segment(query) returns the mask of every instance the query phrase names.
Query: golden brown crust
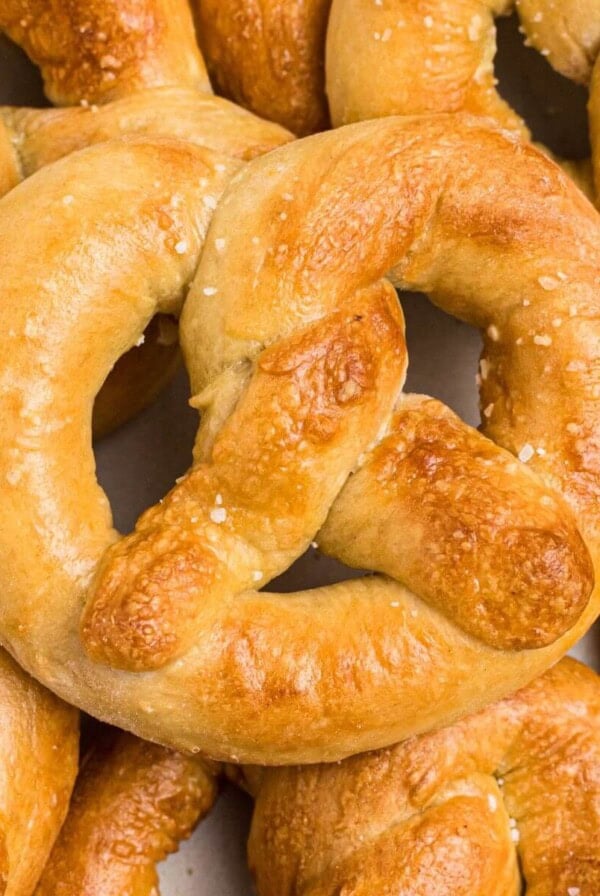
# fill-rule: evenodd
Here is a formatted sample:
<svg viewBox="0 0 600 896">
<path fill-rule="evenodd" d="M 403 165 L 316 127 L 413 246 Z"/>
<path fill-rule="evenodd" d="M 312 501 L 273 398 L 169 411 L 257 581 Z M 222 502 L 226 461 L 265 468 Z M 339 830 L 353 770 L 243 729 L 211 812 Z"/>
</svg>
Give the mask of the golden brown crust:
<svg viewBox="0 0 600 896">
<path fill-rule="evenodd" d="M 195 406 L 204 408 L 192 469 L 159 506 L 143 515 L 133 536 L 114 547 L 105 500 L 95 483 L 87 428 L 93 396 L 111 364 L 157 310 L 173 312 L 192 275 L 208 220 L 232 169 L 201 147 L 139 140 L 83 150 L 33 176 L 0 202 L 4 322 L 0 327 L 7 363 L 0 399 L 6 439 L 0 441 L 0 549 L 2 636 L 23 663 L 76 703 L 150 738 L 215 756 L 271 763 L 339 758 L 448 723 L 520 686 L 557 660 L 598 614 L 598 589 L 573 626 L 575 607 L 583 602 L 589 571 L 570 511 L 596 565 L 598 558 L 598 396 L 595 383 L 598 343 L 598 216 L 561 171 L 529 146 L 463 118 L 438 117 L 378 120 L 291 144 L 245 166 L 217 207 L 181 322 Z M 558 549 L 535 580 L 545 598 L 551 592 L 545 575 L 556 575 L 552 606 L 540 615 L 550 646 L 516 651 L 489 645 L 392 578 L 376 576 L 286 596 L 255 591 L 286 568 L 316 538 L 345 483 L 387 431 L 404 376 L 403 326 L 394 293 L 381 277 L 390 270 L 403 286 L 426 290 L 443 308 L 485 329 L 482 383 L 487 432 L 541 477 L 534 486 L 525 472 L 514 476 L 528 503 L 521 520 L 555 536 Z M 490 449 L 500 464 L 495 512 L 520 505 L 507 487 L 504 453 Z M 81 608 L 88 600 L 86 638 L 101 663 L 91 661 L 80 638 Z M 500 632 L 505 595 L 490 595 L 490 618 Z M 525 614 L 518 637 L 531 637 L 532 610 Z M 49 216 L 62 236 L 58 248 L 45 224 Z M 577 586 L 564 600 L 565 567 Z M 499 548 L 506 549 L 505 528 L 498 524 Z M 480 444 L 467 428 L 464 444 Z M 40 387 L 41 361 L 49 365 Z"/>
<path fill-rule="evenodd" d="M 249 843 L 249 858 L 260 896 L 335 896 L 341 893 L 359 896 L 515 896 L 522 891 L 529 896 L 595 896 L 600 886 L 600 850 L 598 801 L 600 796 L 600 682 L 592 670 L 566 659 L 526 689 L 451 728 L 408 741 L 391 749 L 352 758 L 336 765 L 247 771 L 247 781 L 257 797 Z"/>
<path fill-rule="evenodd" d="M 22 47 L 41 70 L 47 97 L 56 105 L 75 105 L 83 100 L 90 103 L 103 103 L 146 87 L 177 85 L 211 91 L 202 58 L 195 42 L 193 25 L 189 9 L 184 0 L 3 0 L 0 10 L 0 28 Z"/>
<path fill-rule="evenodd" d="M 6 653 L 0 650 L 0 762 L 3 772 L 3 781 L 0 793 L 0 891 L 8 896 L 30 896 L 45 864 L 66 815 L 78 765 L 78 713 L 46 691 L 18 667 Z"/>
<path fill-rule="evenodd" d="M 350 565 L 377 570 L 396 578 L 466 631 L 486 643 L 508 649 L 531 648 L 554 642 L 568 617 L 573 625 L 586 606 L 593 583 L 593 567 L 575 522 L 558 496 L 510 455 L 464 424 L 438 401 L 411 396 L 404 400 L 391 422 L 388 433 L 345 486 L 318 537 L 321 549 Z"/>
<path fill-rule="evenodd" d="M 263 117 L 279 123 L 299 136 L 322 130 L 328 125 L 328 114 L 324 91 L 324 55 L 326 27 L 331 0 L 304 0 L 294 3 L 279 0 L 193 0 L 197 15 L 199 40 L 216 88 L 225 95 Z"/>
<path fill-rule="evenodd" d="M 189 836 L 198 820 L 210 810 L 216 796 L 215 774 L 204 761 L 179 754 L 116 731 L 104 731 L 94 746 L 79 775 L 67 818 L 35 892 L 35 896 L 151 896 L 158 893 L 156 864 L 178 848 L 179 842 Z"/>
</svg>

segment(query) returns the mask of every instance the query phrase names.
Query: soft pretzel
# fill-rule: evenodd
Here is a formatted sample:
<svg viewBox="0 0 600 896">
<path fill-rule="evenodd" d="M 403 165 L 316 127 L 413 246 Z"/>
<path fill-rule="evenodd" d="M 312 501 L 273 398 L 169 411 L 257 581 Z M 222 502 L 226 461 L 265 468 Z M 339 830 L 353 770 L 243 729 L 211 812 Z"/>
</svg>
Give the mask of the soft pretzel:
<svg viewBox="0 0 600 896">
<path fill-rule="evenodd" d="M 382 751 L 349 759 L 340 764 L 276 769 L 247 769 L 246 778 L 257 798 L 249 842 L 249 858 L 260 896 L 372 896 L 528 896 L 595 896 L 600 890 L 600 693 L 599 679 L 589 668 L 566 659 L 527 688 L 452 727 Z"/>
<path fill-rule="evenodd" d="M 0 892 L 6 896 L 31 896 L 66 815 L 78 765 L 78 713 L 61 702 L 23 672 L 5 652 L 0 651 L 0 766 L 2 770 L 2 785 L 0 789 Z"/>
<path fill-rule="evenodd" d="M 40 66 L 48 96 L 56 102 L 71 105 L 62 109 L 31 109 L 0 107 L 0 196 L 41 167 L 79 148 L 135 132 L 180 138 L 241 158 L 251 158 L 292 138 L 279 126 L 261 120 L 228 102 L 213 96 L 195 40 L 190 10 L 185 0 L 168 0 L 136 2 L 73 0 L 68 4 L 35 0 L 11 0 L 0 7 L 0 26 L 27 51 L 33 62 Z M 175 325 L 167 319 L 154 322 L 144 334 L 144 343 L 119 360 L 98 397 L 94 418 L 94 434 L 102 436 L 148 405 L 172 376 L 179 362 Z"/>
<path fill-rule="evenodd" d="M 558 72 L 577 82 L 590 85 L 590 127 L 595 172 L 600 169 L 600 73 L 595 65 L 600 47 L 600 0 L 348 0 L 316 0 L 286 3 L 273 0 L 197 0 L 200 38 L 214 82 L 223 93 L 266 118 L 280 122 L 301 135 L 323 129 L 330 114 L 334 126 L 383 116 L 459 112 L 490 117 L 500 125 L 529 137 L 527 126 L 497 92 L 493 64 L 496 47 L 495 17 L 509 13 L 516 5 L 527 42 L 538 49 Z M 590 192 L 589 173 L 577 162 L 564 165 L 581 187 Z"/>
<path fill-rule="evenodd" d="M 210 810 L 216 796 L 215 770 L 199 759 L 185 756 L 111 729 L 102 733 L 88 755 L 78 778 L 67 818 L 36 890 L 35 896 L 152 896 L 158 895 L 156 864 L 178 848 L 179 842 L 189 836 L 197 821 Z"/>
<path fill-rule="evenodd" d="M 208 219 L 236 164 L 189 144 L 136 141 L 90 148 L 49 166 L 12 191 L 0 204 L 2 370 L 0 464 L 1 638 L 24 666 L 63 696 L 94 714 L 153 740 L 214 756 L 269 763 L 330 759 L 395 742 L 465 714 L 525 683 L 561 656 L 598 614 L 598 591 L 588 600 L 594 572 L 581 534 L 596 561 L 598 540 L 597 405 L 597 214 L 556 166 L 532 148 L 464 119 L 441 117 L 380 120 L 287 145 L 241 170 L 214 216 L 197 276 L 185 307 L 182 332 L 196 405 L 204 409 L 191 470 L 160 505 L 143 514 L 133 535 L 119 540 L 111 529 L 107 500 L 96 484 L 89 438 L 90 405 L 107 370 L 155 312 L 175 308 L 192 276 Z M 400 284 L 426 290 L 446 309 L 486 329 L 481 375 L 487 431 L 499 448 L 429 399 L 399 398 L 406 364 L 401 312 L 392 288 L 380 278 L 391 268 Z M 323 548 L 359 565 L 366 550 L 378 575 L 292 596 L 255 591 L 288 566 L 316 536 Z M 357 533 L 354 517 L 375 504 L 380 517 Z M 396 522 L 407 543 L 391 541 Z M 61 244 L 47 228 L 50 217 Z"/>
</svg>

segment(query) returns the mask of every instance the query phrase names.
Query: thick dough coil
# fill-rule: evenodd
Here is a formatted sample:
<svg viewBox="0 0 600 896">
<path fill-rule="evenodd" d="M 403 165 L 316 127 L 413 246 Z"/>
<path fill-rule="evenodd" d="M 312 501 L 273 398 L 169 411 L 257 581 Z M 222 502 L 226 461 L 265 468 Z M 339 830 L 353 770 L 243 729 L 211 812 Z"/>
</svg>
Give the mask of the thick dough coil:
<svg viewBox="0 0 600 896">
<path fill-rule="evenodd" d="M 31 177 L 0 202 L 3 304 L 0 313 L 3 437 L 0 443 L 0 547 L 2 639 L 25 667 L 70 701 L 141 736 L 226 759 L 271 763 L 333 759 L 394 742 L 451 721 L 524 684 L 562 656 L 598 614 L 598 590 L 589 598 L 598 551 L 598 215 L 559 169 L 533 148 L 461 117 L 377 120 L 291 144 L 251 163 L 237 175 L 214 214 L 202 259 L 182 316 L 183 343 L 196 404 L 204 410 L 192 469 L 162 502 L 142 516 L 133 534 L 120 540 L 110 527 L 109 507 L 95 480 L 89 433 L 90 408 L 106 372 L 156 312 L 177 309 L 194 273 L 209 219 L 237 164 L 185 143 L 139 141 L 109 144 L 75 153 Z M 389 270 L 402 286 L 427 291 L 438 305 L 483 329 L 482 396 L 488 441 L 431 400 L 400 396 L 406 364 L 401 311 L 392 288 L 382 277 Z M 322 549 L 359 567 L 367 556 L 379 575 L 289 596 L 256 591 L 292 563 L 316 536 Z"/>
<path fill-rule="evenodd" d="M 278 768 L 228 767 L 226 773 L 250 792 L 256 800 L 249 841 L 249 858 L 259 896 L 512 896 L 596 896 L 600 888 L 600 681 L 592 671 L 571 660 L 564 660 L 524 690 L 448 728 L 413 738 L 397 746 L 329 765 Z M 78 779 L 69 814 L 35 896 L 156 896 L 155 864 L 176 847 L 214 802 L 216 777 L 224 769 L 140 741 L 111 731 L 97 742 Z"/>
<path fill-rule="evenodd" d="M 212 807 L 217 793 L 215 773 L 217 769 L 198 759 L 185 756 L 110 729 L 99 734 L 80 770 L 67 818 L 36 890 L 34 896 L 158 896 L 156 864 L 179 847 L 179 842 L 189 836 L 194 826 Z"/>
<path fill-rule="evenodd" d="M 0 651 L 0 767 L 2 771 L 2 785 L 0 789 L 0 893 L 4 896 L 31 896 L 67 813 L 69 801 L 77 772 L 79 735 L 78 712 L 60 701 L 22 671 L 4 651 Z"/>
</svg>

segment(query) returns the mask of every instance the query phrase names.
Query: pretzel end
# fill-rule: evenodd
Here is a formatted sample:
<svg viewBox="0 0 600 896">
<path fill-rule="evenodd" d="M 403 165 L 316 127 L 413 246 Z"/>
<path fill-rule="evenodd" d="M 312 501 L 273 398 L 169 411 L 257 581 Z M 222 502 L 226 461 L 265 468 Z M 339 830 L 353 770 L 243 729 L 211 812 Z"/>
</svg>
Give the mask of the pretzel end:
<svg viewBox="0 0 600 896">
<path fill-rule="evenodd" d="M 177 656 L 189 645 L 200 600 L 213 584 L 216 576 L 217 562 L 215 555 L 196 541 L 186 537 L 186 531 L 163 531 L 133 535 L 109 551 L 103 569 L 85 611 L 81 629 L 81 636 L 88 654 L 95 662 L 130 671 L 141 672 L 160 669 Z"/>
</svg>

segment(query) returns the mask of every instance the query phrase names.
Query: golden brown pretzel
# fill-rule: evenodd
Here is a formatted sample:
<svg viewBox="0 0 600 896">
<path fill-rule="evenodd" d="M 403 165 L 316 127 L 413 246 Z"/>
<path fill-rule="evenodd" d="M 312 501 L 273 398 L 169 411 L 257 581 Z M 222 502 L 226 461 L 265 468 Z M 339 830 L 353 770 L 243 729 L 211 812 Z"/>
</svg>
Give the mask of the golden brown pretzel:
<svg viewBox="0 0 600 896">
<path fill-rule="evenodd" d="M 35 892 L 35 896 L 152 896 L 158 894 L 156 864 L 177 848 L 180 841 L 188 837 L 198 820 L 210 810 L 216 796 L 215 770 L 200 759 L 188 757 L 113 730 L 107 730 L 99 735 L 79 774 L 67 818 Z"/>
<path fill-rule="evenodd" d="M 190 10 L 185 0 L 139 0 L 91 2 L 87 0 L 48 3 L 40 0 L 8 0 L 0 10 L 0 28 L 21 44 L 41 70 L 48 95 L 54 102 L 72 105 L 63 109 L 24 109 L 0 107 L 0 195 L 44 165 L 85 146 L 131 133 L 177 137 L 241 158 L 251 158 L 291 138 L 283 129 L 258 119 L 239 108 L 212 95 L 201 56 L 196 44 Z M 94 417 L 94 433 L 102 436 L 148 405 L 172 376 L 180 360 L 172 323 L 167 319 L 158 321 L 147 330 L 143 347 L 133 349 L 119 361 L 99 396 Z"/>
<path fill-rule="evenodd" d="M 324 58 L 327 23 L 331 0 L 303 0 L 297 3 L 286 0 L 192 0 L 197 14 L 199 40 L 217 90 L 260 115 L 281 124 L 299 136 L 322 130 L 328 125 L 329 118 L 324 91 Z"/>
<path fill-rule="evenodd" d="M 600 69 L 595 65 L 600 45 L 600 0 L 497 0 L 314 0 L 284 3 L 279 0 L 194 0 L 198 13 L 200 38 L 215 85 L 226 95 L 263 116 L 304 134 L 322 129 L 330 114 L 334 126 L 395 114 L 408 115 L 441 112 L 463 112 L 491 117 L 502 126 L 528 136 L 527 126 L 497 93 L 493 66 L 496 44 L 494 17 L 508 13 L 516 5 L 527 41 L 543 54 L 557 71 L 577 82 L 591 85 L 590 124 L 595 172 L 600 169 Z M 569 172 L 589 192 L 588 173 L 577 164 L 567 163 Z"/>
<path fill-rule="evenodd" d="M 183 334 L 195 404 L 204 408 L 192 469 L 164 500 L 141 518 L 133 536 L 115 541 L 105 497 L 95 482 L 88 436 L 90 406 L 105 372 L 156 311 L 173 309 L 192 277 L 206 225 L 234 165 L 191 145 L 137 141 L 93 147 L 48 166 L 0 202 L 0 243 L 3 251 L 0 350 L 5 358 L 0 406 L 5 431 L 0 442 L 0 593 L 3 641 L 24 666 L 73 702 L 142 736 L 216 756 L 271 763 L 337 758 L 444 724 L 525 683 L 561 656 L 598 614 L 598 590 L 588 604 L 593 571 L 578 528 L 598 561 L 597 214 L 555 165 L 532 148 L 462 118 L 381 119 L 289 145 L 247 165 L 216 210 L 201 263 L 183 315 Z M 406 363 L 400 307 L 383 275 L 392 268 L 401 285 L 429 291 L 437 303 L 486 330 L 482 373 L 487 432 L 504 448 L 496 447 L 427 399 L 399 399 Z M 256 591 L 299 556 L 322 527 L 321 547 L 356 563 L 365 544 L 379 575 L 289 597 Z M 348 493 L 376 506 L 383 524 L 410 519 L 425 531 L 436 518 L 448 521 L 396 552 L 367 527 L 354 539 Z M 58 249 L 46 225 L 50 215 L 62 238 Z M 409 496 L 399 485 L 405 474 L 414 480 Z"/>
<path fill-rule="evenodd" d="M 0 892 L 5 896 L 31 896 L 66 815 L 78 764 L 78 712 L 57 699 L 21 670 L 5 652 L 0 651 L 0 766 L 2 770 L 2 786 L 0 790 Z"/>
<path fill-rule="evenodd" d="M 246 778 L 257 798 L 249 843 L 249 856 L 260 896 L 476 896 L 596 896 L 600 888 L 600 681 L 590 669 L 566 659 L 527 688 L 458 724 L 379 752 L 351 758 L 338 765 L 246 770 Z"/>
</svg>

